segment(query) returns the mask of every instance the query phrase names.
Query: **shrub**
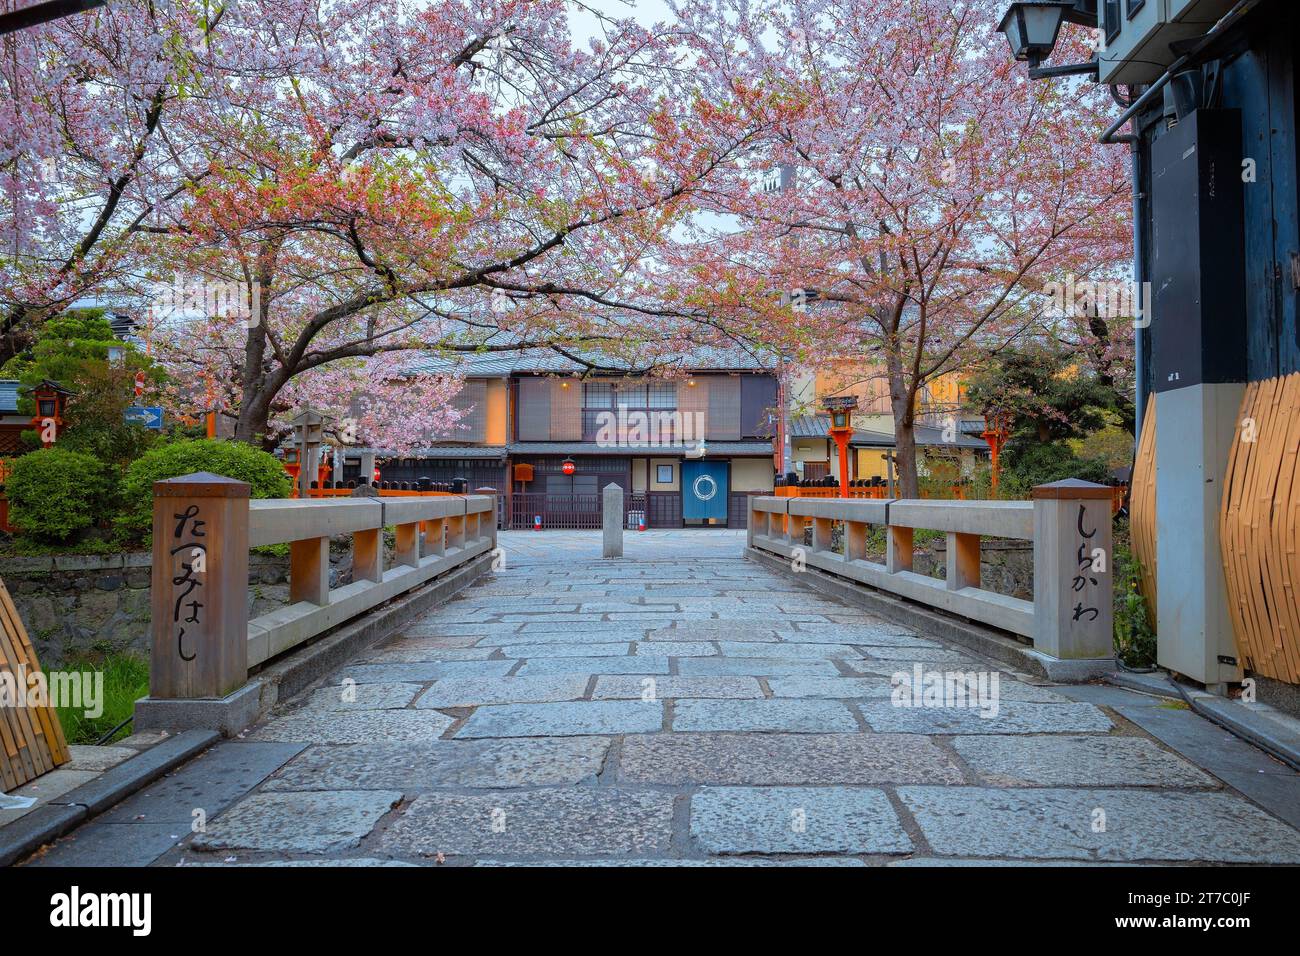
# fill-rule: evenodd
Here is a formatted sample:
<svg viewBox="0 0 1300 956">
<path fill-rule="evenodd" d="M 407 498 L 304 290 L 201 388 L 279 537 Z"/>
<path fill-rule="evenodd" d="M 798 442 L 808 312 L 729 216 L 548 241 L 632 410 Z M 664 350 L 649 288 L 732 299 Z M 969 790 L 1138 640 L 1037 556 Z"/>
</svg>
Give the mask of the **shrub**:
<svg viewBox="0 0 1300 956">
<path fill-rule="evenodd" d="M 118 497 L 118 479 L 116 469 L 92 456 L 58 448 L 49 448 L 23 455 L 14 461 L 5 485 L 10 504 L 10 519 L 24 535 L 45 543 L 61 543 L 100 520 L 111 518 L 115 513 Z"/>
<path fill-rule="evenodd" d="M 197 472 L 209 472 L 249 483 L 252 498 L 286 498 L 290 493 L 291 483 L 280 462 L 272 455 L 244 443 L 203 439 L 178 441 L 153 447 L 128 467 L 123 484 L 124 512 L 118 521 L 120 529 L 132 538 L 143 539 L 152 532 L 153 482 Z"/>
<path fill-rule="evenodd" d="M 1028 498 L 1034 486 L 1070 478 L 1076 478 L 1103 484 L 1109 481 L 1110 468 L 1105 458 L 1080 457 L 1063 441 L 1045 442 L 1017 441 L 1010 445 L 1004 455 L 1001 482 L 1007 497 Z"/>
</svg>

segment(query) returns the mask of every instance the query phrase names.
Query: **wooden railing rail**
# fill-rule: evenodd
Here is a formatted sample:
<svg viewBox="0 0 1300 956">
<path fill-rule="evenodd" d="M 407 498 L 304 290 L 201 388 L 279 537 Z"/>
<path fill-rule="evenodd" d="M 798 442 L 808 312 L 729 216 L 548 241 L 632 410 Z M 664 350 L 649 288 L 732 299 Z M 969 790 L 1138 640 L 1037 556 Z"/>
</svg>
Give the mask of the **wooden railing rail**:
<svg viewBox="0 0 1300 956">
<path fill-rule="evenodd" d="M 249 485 L 214 475 L 197 474 L 155 483 L 153 559 L 153 640 L 151 698 L 208 698 L 225 696 L 246 682 L 250 669 L 496 548 L 495 498 L 486 495 L 336 499 L 248 500 Z M 290 604 L 249 620 L 247 609 L 248 548 L 283 543 L 290 544 Z M 352 582 L 330 588 L 329 544 L 332 535 L 351 534 L 353 542 Z M 383 531 L 393 526 L 396 540 L 390 567 L 384 563 Z"/>
<path fill-rule="evenodd" d="M 1036 487 L 1033 501 L 877 500 L 768 497 L 751 498 L 748 546 L 793 560 L 795 568 L 810 567 L 1033 639 L 1035 648 L 1055 658 L 1088 659 L 1112 656 L 1111 489 L 1074 480 Z M 1024 539 L 1034 543 L 1034 601 L 1025 601 L 981 587 L 981 540 L 985 537 Z M 917 528 L 944 532 L 947 538 L 945 579 L 941 580 L 913 571 L 914 532 Z M 885 563 L 868 559 L 866 545 L 871 524 L 886 529 Z M 833 544 L 836 524 L 844 526 L 839 545 Z M 811 545 L 805 545 L 805 528 L 812 523 Z"/>
</svg>

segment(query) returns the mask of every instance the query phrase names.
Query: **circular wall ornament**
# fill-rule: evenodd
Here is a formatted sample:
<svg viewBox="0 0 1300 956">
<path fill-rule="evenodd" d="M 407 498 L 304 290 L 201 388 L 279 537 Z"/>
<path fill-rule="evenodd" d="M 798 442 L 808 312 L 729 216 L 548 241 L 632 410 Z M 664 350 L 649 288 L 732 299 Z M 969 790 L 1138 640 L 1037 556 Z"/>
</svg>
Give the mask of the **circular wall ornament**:
<svg viewBox="0 0 1300 956">
<path fill-rule="evenodd" d="M 692 489 L 696 497 L 702 501 L 709 501 L 718 493 L 718 485 L 715 479 L 709 475 L 700 475 L 694 481 L 692 485 Z"/>
</svg>

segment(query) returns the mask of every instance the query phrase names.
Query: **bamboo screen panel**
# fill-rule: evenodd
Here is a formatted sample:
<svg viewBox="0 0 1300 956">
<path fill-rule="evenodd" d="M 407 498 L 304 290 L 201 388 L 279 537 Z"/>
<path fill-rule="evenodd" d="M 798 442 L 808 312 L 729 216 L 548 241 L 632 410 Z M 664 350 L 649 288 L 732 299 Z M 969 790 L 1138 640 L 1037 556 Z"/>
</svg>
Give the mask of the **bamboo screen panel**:
<svg viewBox="0 0 1300 956">
<path fill-rule="evenodd" d="M 8 702 L 0 708 L 0 792 L 8 792 L 69 761 L 70 757 L 57 713 L 51 706 L 10 706 Z M 0 669 L 12 675 L 12 687 L 22 693 L 27 690 L 26 676 L 41 671 L 34 650 L 4 583 L 0 581 Z"/>
<path fill-rule="evenodd" d="M 551 408 L 550 417 L 550 440 L 555 441 L 581 441 L 583 437 L 582 410 L 582 384 L 576 380 L 549 379 Z"/>
<path fill-rule="evenodd" d="M 1250 383 L 1244 395 L 1226 477 L 1220 520 L 1221 549 L 1233 625 L 1243 665 L 1256 674 L 1291 683 L 1300 683 L 1300 536 L 1300 468 L 1296 463 L 1300 444 L 1300 372 L 1288 376 Z"/>
<path fill-rule="evenodd" d="M 1130 530 L 1133 554 L 1140 564 L 1141 592 L 1145 600 L 1148 622 L 1154 631 L 1156 624 L 1157 549 L 1156 544 L 1156 406 L 1153 394 L 1147 403 L 1140 440 L 1132 476 L 1130 494 Z"/>
</svg>

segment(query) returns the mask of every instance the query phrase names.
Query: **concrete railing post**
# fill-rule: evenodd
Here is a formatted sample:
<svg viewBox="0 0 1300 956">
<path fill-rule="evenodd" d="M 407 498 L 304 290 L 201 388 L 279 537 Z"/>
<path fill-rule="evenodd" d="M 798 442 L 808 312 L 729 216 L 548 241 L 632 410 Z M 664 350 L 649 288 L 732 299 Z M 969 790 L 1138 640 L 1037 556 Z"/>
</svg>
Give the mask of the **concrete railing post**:
<svg viewBox="0 0 1300 956">
<path fill-rule="evenodd" d="M 1112 495 L 1110 487 L 1072 479 L 1034 487 L 1034 649 L 1059 659 L 1096 659 L 1113 657 L 1113 604 Z"/>
<path fill-rule="evenodd" d="M 612 482 L 603 489 L 603 508 L 602 517 L 603 539 L 603 558 L 623 557 L 623 515 L 624 493 L 621 487 Z"/>
<path fill-rule="evenodd" d="M 249 484 L 205 472 L 154 482 L 152 577 L 151 581 L 152 645 L 149 695 L 156 699 L 222 698 L 243 685 L 247 680 L 249 524 Z"/>
</svg>

